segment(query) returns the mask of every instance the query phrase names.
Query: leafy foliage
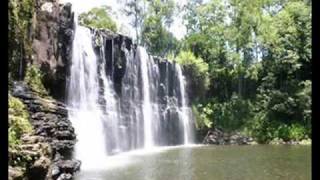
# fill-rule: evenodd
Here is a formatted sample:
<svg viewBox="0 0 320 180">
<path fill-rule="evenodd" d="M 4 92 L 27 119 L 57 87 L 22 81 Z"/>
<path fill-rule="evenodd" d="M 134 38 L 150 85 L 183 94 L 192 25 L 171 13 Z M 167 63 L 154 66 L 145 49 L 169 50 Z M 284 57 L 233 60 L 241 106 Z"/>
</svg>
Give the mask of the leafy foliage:
<svg viewBox="0 0 320 180">
<path fill-rule="evenodd" d="M 197 104 L 197 107 L 196 105 L 192 105 L 192 111 L 195 116 L 196 123 L 196 127 L 199 131 L 199 129 L 203 129 L 212 128 L 214 125 L 212 119 L 213 110 L 212 109 L 211 104 L 207 104 L 204 108 L 202 104 Z"/>
<path fill-rule="evenodd" d="M 181 51 L 175 59 L 178 64 L 182 65 L 183 68 L 187 78 L 189 81 L 189 88 L 193 89 L 194 91 L 193 92 L 196 97 L 203 97 L 209 85 L 208 72 L 208 64 L 204 62 L 202 58 L 196 58 L 194 55 L 191 51 Z"/>
<path fill-rule="evenodd" d="M 9 95 L 9 127 L 8 131 L 9 139 L 9 147 L 14 149 L 20 142 L 20 139 L 23 134 L 32 132 L 32 127 L 29 121 L 29 115 L 23 103 L 18 99 Z"/>
<path fill-rule="evenodd" d="M 79 16 L 79 24 L 85 26 L 100 29 L 107 29 L 112 31 L 115 32 L 117 31 L 117 27 L 115 22 L 113 21 L 108 13 L 109 10 L 110 12 L 110 8 L 106 6 L 102 6 L 104 7 L 99 7 L 93 8 L 89 11 L 81 14 Z"/>
<path fill-rule="evenodd" d="M 144 21 L 144 25 L 142 31 L 142 43 L 147 47 L 148 51 L 155 55 L 157 55 L 163 57 L 167 54 L 171 52 L 175 52 L 175 49 L 179 48 L 178 47 L 178 40 L 174 37 L 172 33 L 167 30 L 161 23 L 160 18 L 155 16 L 151 16 L 153 17 L 149 17 Z"/>
<path fill-rule="evenodd" d="M 206 93 L 207 99 L 197 102 L 198 106 L 197 111 L 205 117 L 199 116 L 203 124 L 210 124 L 228 130 L 241 129 L 254 136 L 261 142 L 269 142 L 274 139 L 279 138 L 285 141 L 306 139 L 311 136 L 311 9 L 310 3 L 301 0 L 291 1 L 263 1 L 259 0 L 249 1 L 239 1 L 233 0 L 227 1 L 213 0 L 205 4 L 195 0 L 189 2 L 185 8 L 187 12 L 185 18 L 189 32 L 183 42 L 182 48 L 193 52 L 196 57 L 201 57 L 208 65 L 208 76 L 210 80 L 210 86 Z"/>
<path fill-rule="evenodd" d="M 164 57 L 168 54 L 175 53 L 178 48 L 178 40 L 174 37 L 172 33 L 168 31 L 167 27 L 169 27 L 172 22 L 172 17 L 175 9 L 174 2 L 175 1 L 169 0 L 164 1 L 157 0 L 149 2 L 148 10 L 142 25 L 142 30 L 141 35 L 142 45 L 145 45 L 147 47 L 148 51 L 155 55 L 159 56 Z"/>
<path fill-rule="evenodd" d="M 26 72 L 25 81 L 31 87 L 33 91 L 37 92 L 42 95 L 48 95 L 48 93 L 45 88 L 42 82 L 43 77 L 43 73 L 34 65 L 29 65 L 27 68 Z"/>
<path fill-rule="evenodd" d="M 146 13 L 144 10 L 145 0 L 129 0 L 131 1 L 127 1 L 125 6 L 124 11 L 127 16 L 131 17 L 131 25 L 135 28 L 136 34 L 136 43 L 139 44 L 140 44 L 140 33 L 142 24 L 146 15 Z"/>
<path fill-rule="evenodd" d="M 22 79 L 23 73 L 22 75 L 21 62 L 25 63 L 27 60 L 31 59 L 32 49 L 31 34 L 30 30 L 32 26 L 32 19 L 34 12 L 34 0 L 10 0 L 8 3 L 8 33 L 8 54 L 9 76 L 13 79 Z"/>
<path fill-rule="evenodd" d="M 240 129 L 245 127 L 248 120 L 252 118 L 252 103 L 248 100 L 244 100 L 240 98 L 234 94 L 229 102 L 220 102 L 216 99 L 209 100 L 206 104 L 198 104 L 198 110 L 201 114 L 198 120 L 199 124 L 204 124 L 208 128 L 215 127 L 223 129 L 226 131 L 231 131 Z"/>
</svg>

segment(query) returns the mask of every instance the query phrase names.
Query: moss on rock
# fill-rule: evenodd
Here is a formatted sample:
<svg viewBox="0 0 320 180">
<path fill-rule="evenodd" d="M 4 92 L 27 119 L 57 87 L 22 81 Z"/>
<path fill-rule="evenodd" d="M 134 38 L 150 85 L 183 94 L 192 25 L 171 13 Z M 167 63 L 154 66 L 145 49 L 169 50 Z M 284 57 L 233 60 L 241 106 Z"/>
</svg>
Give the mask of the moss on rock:
<svg viewBox="0 0 320 180">
<path fill-rule="evenodd" d="M 21 67 L 27 60 L 31 58 L 32 52 L 32 44 L 31 35 L 32 19 L 35 9 L 35 0 L 10 0 L 8 4 L 9 25 L 8 28 L 8 42 L 9 72 L 11 77 L 15 79 L 19 79 L 23 70 Z"/>
<path fill-rule="evenodd" d="M 38 95 L 48 95 L 48 93 L 43 84 L 42 81 L 44 75 L 43 74 L 40 70 L 39 68 L 38 68 L 34 65 L 29 65 L 27 68 L 26 72 L 25 81 L 31 88 L 34 91 L 38 93 L 40 94 Z"/>
<path fill-rule="evenodd" d="M 32 133 L 32 127 L 29 121 L 29 114 L 24 104 L 17 98 L 13 97 L 9 94 L 9 127 L 8 131 L 9 137 L 9 148 L 14 149 L 18 148 L 17 147 L 20 143 L 20 138 L 21 138 L 23 134 Z"/>
</svg>

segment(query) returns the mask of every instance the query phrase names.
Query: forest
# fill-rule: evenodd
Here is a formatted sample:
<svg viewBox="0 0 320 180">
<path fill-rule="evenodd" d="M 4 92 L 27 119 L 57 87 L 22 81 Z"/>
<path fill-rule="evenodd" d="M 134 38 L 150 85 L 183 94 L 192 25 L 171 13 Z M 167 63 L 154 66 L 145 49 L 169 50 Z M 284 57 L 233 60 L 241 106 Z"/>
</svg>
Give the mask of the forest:
<svg viewBox="0 0 320 180">
<path fill-rule="evenodd" d="M 285 141 L 306 139 L 311 138 L 311 79 L 312 75 L 311 62 L 311 1 L 291 0 L 255 0 L 245 1 L 233 0 L 227 1 L 215 0 L 205 3 L 200 0 L 189 1 L 185 6 L 176 6 L 173 0 L 159 1 L 161 0 L 151 1 L 147 9 L 143 0 L 134 0 L 127 3 L 124 12 L 131 18 L 136 34 L 135 43 L 146 46 L 150 53 L 179 63 L 190 74 L 189 92 L 191 92 L 191 100 L 193 112 L 196 117 L 196 127 L 199 131 L 214 128 L 218 128 L 228 131 L 238 131 L 253 136 L 260 142 L 264 143 L 281 139 Z M 173 19 L 178 13 L 182 13 L 187 32 L 184 38 L 180 40 L 176 39 L 169 29 Z M 87 19 L 82 20 L 89 26 L 103 25 L 107 29 L 115 30 L 113 21 L 109 19 L 103 23 L 96 22 L 100 19 L 86 14 Z M 104 19 L 102 9 L 96 8 L 90 12 Z"/>
</svg>

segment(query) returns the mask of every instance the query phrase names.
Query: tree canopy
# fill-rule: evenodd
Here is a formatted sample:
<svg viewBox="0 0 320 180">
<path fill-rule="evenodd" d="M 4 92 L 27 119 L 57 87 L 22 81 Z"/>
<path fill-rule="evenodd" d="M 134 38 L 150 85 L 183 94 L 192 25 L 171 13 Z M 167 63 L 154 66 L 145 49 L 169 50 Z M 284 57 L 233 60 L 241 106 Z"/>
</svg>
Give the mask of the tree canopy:
<svg viewBox="0 0 320 180">
<path fill-rule="evenodd" d="M 82 25 L 95 28 L 102 29 L 108 29 L 115 32 L 117 31 L 117 27 L 116 23 L 112 19 L 108 13 L 109 10 L 110 12 L 110 7 L 104 6 L 103 7 L 99 7 L 93 8 L 89 11 L 81 14 L 79 16 L 79 24 Z"/>
</svg>

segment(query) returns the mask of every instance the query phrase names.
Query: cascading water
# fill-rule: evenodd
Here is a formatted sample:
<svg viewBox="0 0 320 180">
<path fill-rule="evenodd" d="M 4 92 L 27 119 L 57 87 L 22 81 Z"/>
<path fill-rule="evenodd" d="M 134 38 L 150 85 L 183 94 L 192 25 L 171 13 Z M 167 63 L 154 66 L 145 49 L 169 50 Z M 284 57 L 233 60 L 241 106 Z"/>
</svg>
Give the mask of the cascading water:
<svg viewBox="0 0 320 180">
<path fill-rule="evenodd" d="M 179 78 L 179 83 L 181 95 L 181 103 L 180 114 L 180 118 L 183 124 L 184 136 L 184 144 L 188 144 L 192 143 L 193 140 L 191 139 L 192 135 L 192 128 L 190 125 L 190 109 L 187 105 L 187 98 L 185 92 L 185 78 L 182 73 L 181 67 L 178 65 L 176 65 L 176 67 L 178 74 Z"/>
<path fill-rule="evenodd" d="M 96 168 L 108 163 L 104 157 L 136 149 L 151 149 L 155 146 L 162 146 L 188 144 L 192 143 L 192 118 L 185 91 L 185 80 L 179 65 L 171 62 L 150 56 L 143 47 L 133 48 L 130 38 L 118 34 L 109 35 L 100 30 L 92 30 L 77 24 L 77 17 L 75 14 L 75 31 L 73 43 L 73 53 L 68 88 L 68 97 L 69 117 L 74 125 L 78 140 L 75 150 L 75 157 L 82 161 L 82 168 Z"/>
<path fill-rule="evenodd" d="M 75 156 L 82 161 L 84 168 L 94 166 L 101 158 L 106 156 L 104 135 L 102 121 L 102 112 L 98 103 L 98 98 L 99 94 L 97 90 L 99 86 L 98 81 L 97 64 L 97 59 L 92 46 L 92 35 L 89 29 L 76 25 L 75 30 L 75 34 L 73 44 L 73 48 L 72 65 L 71 65 L 68 95 L 69 117 L 75 128 L 78 141 L 75 148 Z M 88 156 L 88 152 L 90 152 L 90 156 Z"/>
<path fill-rule="evenodd" d="M 150 148 L 154 145 L 153 138 L 152 124 L 151 121 L 153 120 L 152 117 L 152 109 L 150 101 L 150 92 L 149 94 L 150 88 L 149 84 L 148 61 L 148 55 L 145 49 L 140 47 L 139 49 L 141 62 L 141 68 L 143 84 L 143 107 L 142 105 L 143 110 L 144 128 L 144 147 L 146 148 Z"/>
</svg>

